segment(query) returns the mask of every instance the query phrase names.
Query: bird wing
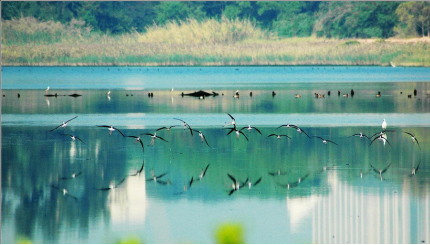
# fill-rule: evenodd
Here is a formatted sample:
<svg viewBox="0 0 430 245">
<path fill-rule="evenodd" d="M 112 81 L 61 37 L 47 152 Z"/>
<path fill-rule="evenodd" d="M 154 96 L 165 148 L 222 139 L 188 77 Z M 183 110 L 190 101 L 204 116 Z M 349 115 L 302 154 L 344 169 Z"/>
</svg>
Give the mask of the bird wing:
<svg viewBox="0 0 430 245">
<path fill-rule="evenodd" d="M 203 176 L 205 176 L 207 170 L 210 164 L 208 164 L 205 169 L 203 173 Z"/>
<path fill-rule="evenodd" d="M 371 163 L 370 165 L 374 171 L 375 172 L 379 174 L 379 170 L 377 170 Z"/>
<path fill-rule="evenodd" d="M 311 138 L 304 130 L 300 129 L 302 133 L 303 132 L 308 138 Z"/>
<path fill-rule="evenodd" d="M 126 177 L 125 178 L 118 182 L 115 186 L 116 187 L 123 183 L 125 181 Z"/>
<path fill-rule="evenodd" d="M 141 173 L 143 171 L 144 165 L 144 160 L 143 163 L 141 167 L 138 172 L 139 173 Z"/>
<path fill-rule="evenodd" d="M 385 169 L 381 171 L 381 174 L 385 173 L 391 165 L 393 163 L 390 163 Z"/>
<path fill-rule="evenodd" d="M 261 176 L 253 185 L 255 186 L 261 182 L 262 178 Z"/>
<path fill-rule="evenodd" d="M 158 138 L 166 142 L 169 142 L 163 138 L 159 136 L 156 136 L 156 138 Z"/>
<path fill-rule="evenodd" d="M 125 136 L 118 128 L 112 127 L 119 132 L 124 138 Z"/>
<path fill-rule="evenodd" d="M 166 175 L 168 172 L 166 172 L 158 176 L 156 176 L 157 179 L 162 177 Z"/>
<path fill-rule="evenodd" d="M 167 127 L 162 127 L 157 129 L 154 131 L 158 131 L 163 129 L 167 129 Z"/>
<path fill-rule="evenodd" d="M 336 145 L 338 145 L 338 144 L 330 140 L 327 140 L 325 141 L 330 142 Z"/>
<path fill-rule="evenodd" d="M 247 140 L 248 141 L 249 141 L 247 137 L 242 131 L 237 131 L 244 136 Z"/>
<path fill-rule="evenodd" d="M 418 146 L 419 146 L 420 150 L 421 150 L 419 143 L 416 137 L 415 140 L 416 141 Z"/>
<path fill-rule="evenodd" d="M 230 179 L 235 183 L 236 183 L 236 179 L 232 176 L 233 175 L 227 174 Z"/>
<path fill-rule="evenodd" d="M 268 136 L 266 137 L 277 136 L 276 134 L 275 134 L 271 134 Z"/>
<path fill-rule="evenodd" d="M 51 132 L 57 129 L 63 125 L 60 125 L 55 128 L 49 131 L 50 132 Z"/>
<path fill-rule="evenodd" d="M 202 134 L 204 140 L 209 147 L 210 147 L 207 141 L 205 136 Z"/>
<path fill-rule="evenodd" d="M 112 126 L 104 125 L 95 125 L 98 127 L 105 127 L 110 128 Z"/>
<path fill-rule="evenodd" d="M 187 124 L 186 122 L 181 119 L 175 118 L 173 118 L 173 119 L 181 121 Z"/>
<path fill-rule="evenodd" d="M 78 137 L 74 137 L 83 143 L 86 144 L 85 142 Z"/>
<path fill-rule="evenodd" d="M 192 177 L 189 183 L 189 188 L 190 188 L 193 182 L 193 177 Z"/>
<path fill-rule="evenodd" d="M 69 121 L 73 120 L 79 116 L 75 116 L 75 117 L 66 121 L 65 123 L 68 123 Z"/>
<path fill-rule="evenodd" d="M 234 128 L 224 128 L 226 129 L 230 129 L 230 131 L 226 134 L 228 135 L 234 131 L 236 129 Z"/>
<path fill-rule="evenodd" d="M 256 130 L 256 131 L 260 133 L 261 136 L 262 134 L 261 132 L 258 128 L 254 127 L 250 127 L 252 128 Z"/>
<path fill-rule="evenodd" d="M 227 113 L 231 118 L 231 119 L 235 121 L 235 119 L 231 114 Z"/>
<path fill-rule="evenodd" d="M 289 138 L 291 138 L 287 135 L 284 134 L 279 136 L 283 136 Z"/>
<path fill-rule="evenodd" d="M 80 172 L 79 173 L 75 175 L 75 178 L 82 174 L 82 171 Z"/>
</svg>

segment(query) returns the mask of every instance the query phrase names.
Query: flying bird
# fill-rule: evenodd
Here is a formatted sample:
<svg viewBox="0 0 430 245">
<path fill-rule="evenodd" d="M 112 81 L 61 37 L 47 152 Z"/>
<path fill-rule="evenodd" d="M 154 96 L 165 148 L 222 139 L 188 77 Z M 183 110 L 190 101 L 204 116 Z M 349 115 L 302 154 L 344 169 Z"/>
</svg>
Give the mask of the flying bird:
<svg viewBox="0 0 430 245">
<path fill-rule="evenodd" d="M 421 159 L 419 163 L 416 167 L 414 167 L 412 168 L 412 172 L 410 176 L 411 177 L 415 175 L 416 175 L 416 173 L 418 170 L 421 163 Z"/>
<path fill-rule="evenodd" d="M 232 189 L 229 193 L 229 195 L 232 195 L 233 193 L 241 188 L 248 182 L 248 178 L 244 181 L 246 182 L 242 182 L 236 179 L 236 178 L 229 174 L 227 174 L 229 178 L 233 181 L 232 185 Z"/>
<path fill-rule="evenodd" d="M 55 189 L 56 189 L 64 194 L 62 195 L 64 196 L 68 196 L 76 200 L 77 202 L 78 198 L 74 196 L 69 194 L 67 190 L 68 189 L 58 187 L 53 185 L 50 186 Z"/>
<path fill-rule="evenodd" d="M 112 134 L 112 132 L 117 131 L 124 137 L 126 136 L 120 131 L 120 130 L 115 127 L 106 125 L 95 125 L 98 127 L 103 127 L 108 128 L 109 132 L 109 136 L 113 135 Z"/>
<path fill-rule="evenodd" d="M 87 144 L 79 138 L 79 137 L 68 134 L 63 134 L 61 135 L 69 136 L 72 140 L 72 142 L 75 142 L 75 140 L 79 140 L 80 141 L 84 144 Z"/>
<path fill-rule="evenodd" d="M 191 127 L 190 127 L 188 123 L 187 123 L 181 119 L 175 118 L 172 119 L 178 120 L 183 122 L 184 130 L 187 128 L 189 129 L 192 136 L 193 136 L 193 131 Z"/>
<path fill-rule="evenodd" d="M 226 134 L 228 135 L 234 131 L 236 132 L 236 138 L 239 139 L 239 135 L 241 134 L 245 137 L 247 141 L 249 141 L 246 135 L 241 131 L 236 129 L 236 127 L 232 128 L 227 128 L 225 129 L 230 129 L 230 131 Z"/>
<path fill-rule="evenodd" d="M 360 132 L 359 134 L 354 134 L 348 137 L 349 138 L 355 136 L 361 137 L 359 138 L 361 139 L 366 138 L 370 140 L 370 138 L 369 137 L 365 135 Z"/>
<path fill-rule="evenodd" d="M 228 123 L 230 122 L 226 122 L 227 125 L 223 126 L 225 127 L 229 125 L 233 125 L 234 129 L 236 129 L 236 120 L 235 119 L 231 114 L 227 113 L 230 117 L 232 120 L 232 122 Z"/>
<path fill-rule="evenodd" d="M 279 169 L 275 172 L 270 172 L 267 174 L 274 176 L 286 175 L 287 173 L 288 172 L 283 172 Z"/>
<path fill-rule="evenodd" d="M 385 169 L 379 168 L 379 170 L 377 169 L 371 164 L 370 165 L 374 171 L 374 172 L 379 174 L 381 181 L 383 180 L 382 174 L 386 172 L 391 165 L 393 163 L 390 163 Z"/>
<path fill-rule="evenodd" d="M 143 170 L 144 168 L 144 160 L 141 167 L 139 170 L 136 170 L 136 173 L 129 176 L 139 176 Z"/>
<path fill-rule="evenodd" d="M 70 177 L 63 177 L 61 178 L 62 180 L 73 179 L 77 177 L 82 174 L 82 171 L 76 174 L 74 171 Z"/>
<path fill-rule="evenodd" d="M 286 125 L 282 125 L 276 128 L 275 130 L 280 128 L 282 127 L 291 128 L 289 127 L 297 128 L 297 126 L 296 125 L 292 125 L 291 123 L 291 126 L 288 122 Z"/>
<path fill-rule="evenodd" d="M 267 136 L 268 137 L 276 136 L 278 138 L 276 139 L 281 139 L 281 137 L 286 137 L 292 139 L 287 135 L 281 134 L 283 135 L 269 134 L 271 135 Z"/>
<path fill-rule="evenodd" d="M 145 180 L 148 181 L 153 181 L 160 184 L 165 185 L 168 183 L 159 179 L 161 178 L 167 174 L 169 172 L 166 172 L 157 176 L 155 174 L 153 170 L 151 168 L 151 173 L 152 177 Z"/>
<path fill-rule="evenodd" d="M 162 127 L 155 130 L 158 131 L 163 129 L 167 129 L 165 130 L 170 131 L 171 128 L 176 127 L 181 125 L 172 125 L 174 126 L 166 127 Z"/>
<path fill-rule="evenodd" d="M 143 152 L 144 150 L 144 146 L 140 136 L 127 136 L 125 137 L 135 138 L 136 139 L 134 143 L 134 144 L 138 142 L 141 144 Z"/>
<path fill-rule="evenodd" d="M 261 136 L 261 131 L 257 128 L 250 125 L 248 127 L 244 127 L 241 129 L 239 130 L 241 131 L 245 129 L 247 129 L 250 133 L 252 129 L 254 129 L 259 133 L 260 133 Z"/>
<path fill-rule="evenodd" d="M 68 122 L 72 121 L 73 120 L 79 116 L 75 116 L 75 117 L 64 122 L 55 128 L 49 131 L 53 131 L 61 127 L 64 128 L 67 126 Z"/>
<path fill-rule="evenodd" d="M 296 126 L 294 128 L 298 129 L 297 130 L 297 132 L 301 133 L 299 134 L 303 133 L 309 138 L 311 138 L 305 131 L 300 128 Z"/>
<path fill-rule="evenodd" d="M 206 174 L 208 168 L 210 164 L 208 164 L 205 169 L 203 169 L 201 170 L 201 174 L 199 176 L 199 180 L 203 180 L 202 179 Z"/>
<path fill-rule="evenodd" d="M 250 179 L 248 182 L 248 186 L 249 190 L 252 186 L 255 186 L 261 182 L 262 178 L 261 176 L 259 179 L 257 179 L 253 184 Z"/>
<path fill-rule="evenodd" d="M 202 144 L 203 142 L 203 141 L 210 147 L 205 137 L 201 131 L 195 130 L 194 129 L 192 130 L 198 132 L 199 135 L 201 139 Z"/>
<path fill-rule="evenodd" d="M 384 146 L 386 141 L 390 146 L 391 146 L 390 142 L 384 137 L 381 135 L 378 137 L 374 138 L 371 142 L 369 146 L 372 145 L 374 141 L 378 139 L 378 141 L 382 141 L 384 144 Z"/>
<path fill-rule="evenodd" d="M 156 131 L 154 134 L 147 133 L 144 135 L 148 135 L 152 137 L 152 139 L 150 143 L 150 146 L 153 146 L 156 138 L 160 139 L 166 142 L 168 142 L 168 141 L 161 137 L 156 135 Z"/>
<path fill-rule="evenodd" d="M 323 143 L 327 145 L 327 142 L 334 143 L 332 144 L 338 145 L 338 144 L 330 140 L 324 139 L 321 137 L 317 136 L 313 136 L 313 137 L 321 139 Z"/>
</svg>

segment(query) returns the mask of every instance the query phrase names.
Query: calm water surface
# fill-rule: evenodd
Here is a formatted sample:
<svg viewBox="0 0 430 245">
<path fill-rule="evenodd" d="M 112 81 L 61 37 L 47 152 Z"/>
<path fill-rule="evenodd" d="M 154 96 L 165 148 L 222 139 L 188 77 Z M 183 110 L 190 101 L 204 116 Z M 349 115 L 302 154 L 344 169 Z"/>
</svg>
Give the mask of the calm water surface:
<svg viewBox="0 0 430 245">
<path fill-rule="evenodd" d="M 14 243 L 28 239 L 35 243 L 113 243 L 133 235 L 147 243 L 215 243 L 215 229 L 226 222 L 239 223 L 244 227 L 246 243 L 430 243 L 430 150 L 428 136 L 430 132 L 430 68 L 330 67 L 286 67 L 118 68 L 106 67 L 66 68 L 2 67 L 2 243 Z M 222 126 L 231 121 L 226 111 L 234 116 L 239 129 L 252 124 L 262 132 L 243 130 L 249 141 L 242 134 L 238 139 Z M 380 131 L 383 118 L 388 124 L 387 143 L 367 140 L 349 136 L 361 132 L 370 136 Z M 115 132 L 110 137 L 108 130 L 94 125 L 114 125 L 126 135 L 143 136 L 144 152 L 140 144 Z M 213 90 L 220 95 L 202 99 L 180 95 L 201 89 Z M 232 182 L 228 173 L 240 181 L 250 180 L 253 184 L 261 178 L 259 184 L 232 192 Z M 210 146 L 202 143 L 196 131 L 193 136 L 175 118 L 183 119 L 195 129 L 203 132 Z M 160 126 L 181 125 L 168 131 L 157 131 L 157 135 L 168 141 L 156 140 L 154 146 L 149 146 L 151 139 L 146 133 L 154 133 Z M 292 128 L 276 128 L 288 123 L 300 126 L 312 139 Z M 79 116 L 65 127 L 50 131 L 73 116 Z M 420 144 L 414 144 L 409 136 L 401 131 L 412 132 L 418 139 Z M 290 139 L 266 137 L 272 133 L 289 135 Z M 62 134 L 76 135 L 86 143 L 74 141 Z M 321 140 L 311 136 L 319 136 L 337 143 L 324 145 Z M 47 85 L 51 87 L 50 94 L 58 93 L 56 97 L 44 97 Z M 161 176 L 158 182 L 151 180 L 151 172 Z M 98 190 L 123 181 L 112 190 Z M 194 183 L 184 193 L 184 187 L 192 178 Z M 201 171 L 209 165 L 206 175 L 200 180 Z M 68 179 L 73 172 L 82 174 L 73 179 Z M 232 97 L 237 88 L 241 94 L 239 98 Z M 314 93 L 325 94 L 325 98 L 315 98 Z M 353 88 L 356 95 L 344 97 Z M 83 95 L 75 98 L 67 96 L 74 93 Z M 379 98 L 374 95 L 379 91 L 383 94 Z M 418 168 L 415 175 L 411 175 L 413 168 Z M 142 173 L 134 176 L 143 165 Z M 67 195 L 58 189 L 67 189 Z"/>
</svg>

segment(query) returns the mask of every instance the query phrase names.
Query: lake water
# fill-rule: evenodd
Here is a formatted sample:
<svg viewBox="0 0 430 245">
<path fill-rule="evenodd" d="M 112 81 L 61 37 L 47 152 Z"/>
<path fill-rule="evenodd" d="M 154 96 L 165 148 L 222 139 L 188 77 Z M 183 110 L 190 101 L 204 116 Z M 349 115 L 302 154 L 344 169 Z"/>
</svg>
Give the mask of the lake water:
<svg viewBox="0 0 430 245">
<path fill-rule="evenodd" d="M 239 224 L 243 229 L 243 238 L 245 243 L 430 243 L 430 112 L 430 68 L 351 67 L 187 67 L 2 67 L 2 195 L 1 236 L 3 244 L 30 241 L 34 243 L 114 243 L 131 237 L 146 243 L 216 243 L 216 230 L 225 224 Z M 380 132 L 383 118 L 388 122 L 387 143 L 349 136 L 360 132 L 369 136 Z M 238 129 L 250 125 L 257 127 L 261 132 L 243 130 L 238 139 L 223 126 L 232 121 L 227 112 L 235 118 Z M 113 125 L 127 136 L 142 136 L 144 148 L 132 139 L 95 125 Z M 180 95 L 202 89 L 217 92 L 219 96 L 199 98 Z M 228 174 L 243 182 L 262 180 L 255 186 L 245 185 L 232 193 L 232 182 Z M 209 146 L 202 142 L 197 131 L 191 135 L 176 118 L 180 118 L 204 134 Z M 150 147 L 151 135 L 160 127 L 178 125 L 169 131 L 161 130 L 156 133 L 169 142 L 158 139 Z M 312 138 L 298 132 L 294 128 L 278 127 L 286 123 L 296 124 Z M 77 115 L 66 127 L 49 131 Z M 314 135 L 336 142 L 326 145 Z M 419 144 L 414 144 L 410 136 L 403 132 L 415 134 Z M 105 190 L 111 182 L 120 183 L 116 188 Z M 83 142 L 71 139 L 63 133 L 78 136 Z M 284 134 L 290 136 L 277 139 L 269 134 Z M 205 176 L 200 180 L 201 171 L 209 165 Z M 325 98 L 315 98 L 314 93 L 325 94 Z M 151 172 L 158 176 L 158 182 L 151 179 Z M 57 96 L 47 97 L 45 89 L 50 86 L 48 93 Z M 239 98 L 232 97 L 237 89 L 240 94 Z M 69 180 L 73 172 L 82 173 Z M 74 92 L 83 96 L 70 97 Z M 142 173 L 134 175 L 143 166 Z"/>
</svg>

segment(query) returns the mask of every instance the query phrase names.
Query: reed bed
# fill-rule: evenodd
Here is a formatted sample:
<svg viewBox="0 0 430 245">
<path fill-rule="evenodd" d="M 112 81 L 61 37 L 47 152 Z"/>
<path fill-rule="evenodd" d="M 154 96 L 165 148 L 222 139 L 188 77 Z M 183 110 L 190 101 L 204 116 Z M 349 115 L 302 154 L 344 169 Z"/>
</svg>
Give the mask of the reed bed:
<svg viewBox="0 0 430 245">
<path fill-rule="evenodd" d="M 307 38 L 298 38 L 278 39 L 275 34 L 259 29 L 248 20 L 209 20 L 203 21 L 189 20 L 182 22 L 170 22 L 164 26 L 155 25 L 147 29 L 145 33 L 133 33 L 116 36 L 93 33 L 81 23 L 76 22 L 65 25 L 54 23 L 39 22 L 31 20 L 36 27 L 28 28 L 22 27 L 26 20 L 20 19 L 11 24 L 4 20 L 2 28 L 3 33 L 2 42 L 3 65 L 10 66 L 120 66 L 124 65 L 135 66 L 215 66 L 238 65 L 379 65 L 386 66 L 392 62 L 399 66 L 430 66 L 430 50 L 427 43 L 394 43 L 381 40 L 370 42 L 358 42 L 361 40 L 342 40 L 311 37 Z"/>
</svg>

